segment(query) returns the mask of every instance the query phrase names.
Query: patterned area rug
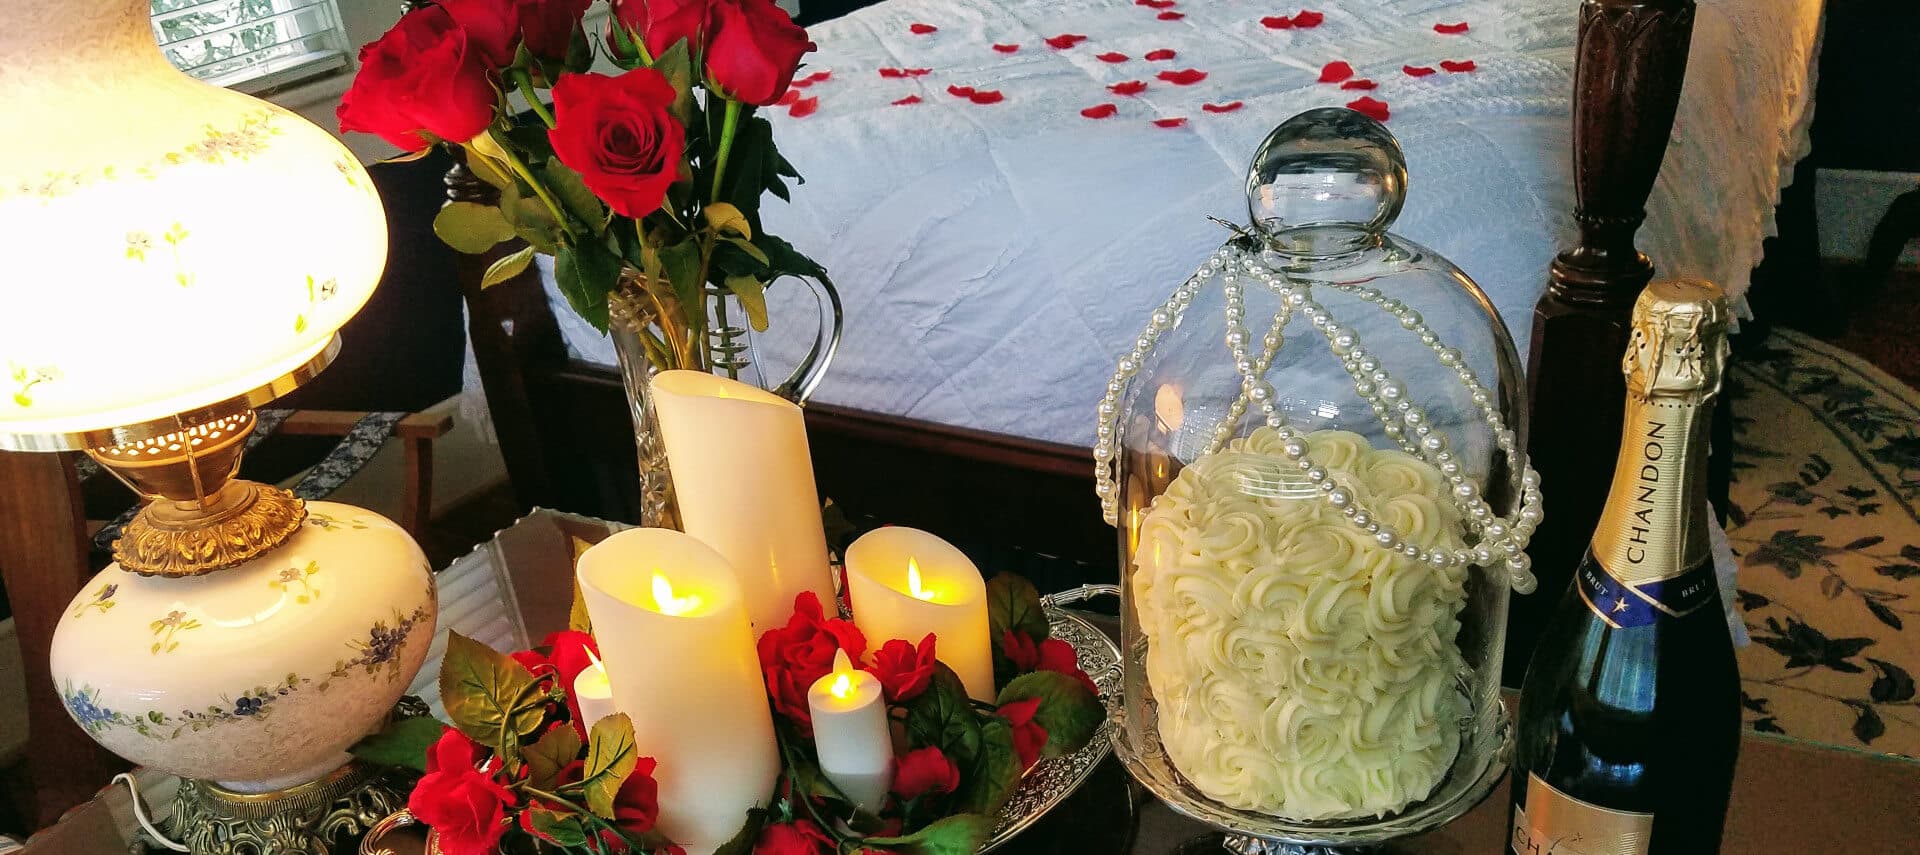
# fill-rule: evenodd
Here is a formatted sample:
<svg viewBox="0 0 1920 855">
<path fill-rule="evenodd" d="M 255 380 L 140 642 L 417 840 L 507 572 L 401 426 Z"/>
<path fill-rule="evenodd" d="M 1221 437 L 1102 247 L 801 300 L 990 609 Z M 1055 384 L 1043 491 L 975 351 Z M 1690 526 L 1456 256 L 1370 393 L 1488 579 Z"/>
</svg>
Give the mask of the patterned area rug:
<svg viewBox="0 0 1920 855">
<path fill-rule="evenodd" d="M 1746 720 L 1753 728 L 1821 742 L 1920 757 L 1920 708 L 1913 676 L 1920 668 L 1920 455 L 1920 393 L 1849 353 L 1794 331 L 1778 329 L 1762 350 L 1737 361 L 1727 387 L 1734 398 L 1736 434 L 1730 536 L 1741 563 L 1737 601 L 1754 643 L 1739 652 Z"/>
</svg>

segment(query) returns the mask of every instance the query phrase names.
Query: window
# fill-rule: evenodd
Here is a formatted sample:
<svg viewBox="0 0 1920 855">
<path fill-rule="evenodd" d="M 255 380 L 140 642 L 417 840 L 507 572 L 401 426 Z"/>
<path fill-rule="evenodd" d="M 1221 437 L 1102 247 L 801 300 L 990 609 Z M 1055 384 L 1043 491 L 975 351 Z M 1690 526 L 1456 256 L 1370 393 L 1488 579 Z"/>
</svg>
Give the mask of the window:
<svg viewBox="0 0 1920 855">
<path fill-rule="evenodd" d="M 274 89 L 348 66 L 346 37 L 335 0 L 150 0 L 152 29 L 163 52 L 178 69 L 206 81 L 252 93 Z"/>
</svg>

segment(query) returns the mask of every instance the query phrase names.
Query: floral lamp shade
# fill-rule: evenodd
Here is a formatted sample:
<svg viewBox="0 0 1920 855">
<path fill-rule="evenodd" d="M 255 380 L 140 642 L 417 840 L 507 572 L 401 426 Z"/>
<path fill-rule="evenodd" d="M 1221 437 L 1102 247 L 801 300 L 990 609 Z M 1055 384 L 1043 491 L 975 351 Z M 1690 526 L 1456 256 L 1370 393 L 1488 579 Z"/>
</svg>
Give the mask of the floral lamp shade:
<svg viewBox="0 0 1920 855">
<path fill-rule="evenodd" d="M 90 447 L 171 430 L 140 426 L 238 398 L 262 404 L 321 368 L 337 349 L 335 331 L 362 306 L 379 280 L 387 250 L 384 210 L 364 168 L 333 136 L 290 112 L 247 96 L 198 82 L 176 71 L 155 47 L 146 0 L 18 0 L 0 18 L 0 111 L 34 120 L 0 138 L 0 245 L 7 248 L 7 274 L 0 278 L 0 449 L 43 450 Z"/>
</svg>

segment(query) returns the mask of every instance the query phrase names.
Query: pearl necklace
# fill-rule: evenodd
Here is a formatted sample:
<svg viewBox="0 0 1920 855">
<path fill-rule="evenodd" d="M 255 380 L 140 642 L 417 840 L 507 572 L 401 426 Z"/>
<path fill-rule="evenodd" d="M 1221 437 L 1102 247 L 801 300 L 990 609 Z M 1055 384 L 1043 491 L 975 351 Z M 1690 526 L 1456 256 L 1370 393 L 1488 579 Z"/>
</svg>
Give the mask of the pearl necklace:
<svg viewBox="0 0 1920 855">
<path fill-rule="evenodd" d="M 1512 517 L 1499 517 L 1487 503 L 1425 411 L 1356 336 L 1312 296 L 1312 285 L 1294 280 L 1230 242 L 1217 251 L 1153 313 L 1130 353 L 1121 359 L 1098 408 L 1095 449 L 1096 490 L 1107 523 L 1118 525 L 1117 451 L 1121 398 L 1165 332 L 1174 327 L 1202 289 L 1218 278 L 1225 301 L 1225 341 L 1241 382 L 1241 390 L 1202 455 L 1218 452 L 1226 445 L 1250 405 L 1258 408 L 1265 422 L 1282 440 L 1282 450 L 1326 502 L 1383 548 L 1438 567 L 1503 565 L 1515 592 L 1526 594 L 1538 587 L 1525 548 L 1543 516 L 1538 474 L 1530 467 L 1513 431 L 1504 424 L 1495 394 L 1480 382 L 1461 352 L 1442 341 L 1415 310 L 1373 288 L 1352 284 L 1327 284 L 1395 316 L 1403 328 L 1413 332 L 1460 381 L 1490 428 L 1512 471 L 1521 471 L 1521 502 Z M 1434 466 L 1451 486 L 1447 496 L 1476 540 L 1471 547 L 1423 550 L 1391 527 L 1310 457 L 1304 435 L 1289 423 L 1264 377 L 1284 340 L 1283 330 L 1296 313 L 1307 320 L 1342 364 L 1360 398 L 1368 404 L 1386 435 L 1407 452 Z M 1282 304 L 1257 351 L 1250 351 L 1242 277 L 1280 296 Z"/>
</svg>

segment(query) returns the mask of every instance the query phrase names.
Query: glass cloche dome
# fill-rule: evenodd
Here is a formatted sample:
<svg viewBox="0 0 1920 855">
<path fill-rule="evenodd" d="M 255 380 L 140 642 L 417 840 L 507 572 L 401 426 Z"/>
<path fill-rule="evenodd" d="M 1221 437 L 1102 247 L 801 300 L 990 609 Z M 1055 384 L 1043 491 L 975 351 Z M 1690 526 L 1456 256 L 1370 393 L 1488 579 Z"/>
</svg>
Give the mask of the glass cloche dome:
<svg viewBox="0 0 1920 855">
<path fill-rule="evenodd" d="M 1157 310 L 1111 382 L 1101 406 L 1096 455 L 1102 508 L 1120 532 L 1125 675 L 1115 737 L 1117 752 L 1132 773 L 1176 810 L 1225 829 L 1239 852 L 1378 843 L 1441 825 L 1483 799 L 1505 769 L 1509 723 L 1498 690 L 1509 591 L 1534 585 L 1522 548 L 1540 519 L 1537 479 L 1524 465 L 1524 385 L 1513 341 L 1485 295 L 1462 271 L 1432 251 L 1387 232 L 1403 204 L 1407 172 L 1399 144 L 1381 124 L 1348 109 L 1319 109 L 1296 116 L 1271 133 L 1256 154 L 1245 185 L 1253 229 L 1240 230 Z"/>
</svg>

